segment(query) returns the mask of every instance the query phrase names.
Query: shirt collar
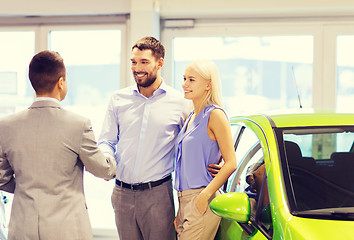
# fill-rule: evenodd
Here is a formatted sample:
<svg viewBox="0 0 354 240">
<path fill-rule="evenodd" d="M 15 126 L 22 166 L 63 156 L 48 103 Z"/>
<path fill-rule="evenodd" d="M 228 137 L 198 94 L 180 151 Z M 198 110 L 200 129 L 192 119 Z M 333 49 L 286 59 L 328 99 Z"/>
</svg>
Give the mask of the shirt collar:
<svg viewBox="0 0 354 240">
<path fill-rule="evenodd" d="M 155 90 L 152 96 L 152 97 L 156 95 L 159 95 L 166 92 L 167 90 L 167 86 L 163 79 L 162 80 L 162 81 L 158 89 Z M 138 86 L 135 84 L 132 89 L 133 89 L 133 93 L 136 95 L 141 95 L 138 89 Z"/>
<path fill-rule="evenodd" d="M 50 97 L 37 97 L 36 96 L 35 101 L 43 101 L 47 100 L 55 102 L 60 103 L 60 101 L 58 99 Z"/>
</svg>

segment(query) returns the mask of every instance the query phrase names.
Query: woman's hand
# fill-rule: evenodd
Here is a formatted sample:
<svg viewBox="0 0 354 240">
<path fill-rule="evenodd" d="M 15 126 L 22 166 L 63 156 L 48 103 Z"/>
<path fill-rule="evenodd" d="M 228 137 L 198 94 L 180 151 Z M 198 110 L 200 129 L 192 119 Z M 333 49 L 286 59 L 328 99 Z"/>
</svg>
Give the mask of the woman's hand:
<svg viewBox="0 0 354 240">
<path fill-rule="evenodd" d="M 177 231 L 178 221 L 177 223 L 178 220 L 176 216 L 173 223 L 174 223 L 175 230 Z"/>
<path fill-rule="evenodd" d="M 203 193 L 202 191 L 196 198 L 195 202 L 197 210 L 199 211 L 201 215 L 204 215 L 207 210 L 208 206 L 208 202 L 209 198 L 204 194 Z"/>
</svg>

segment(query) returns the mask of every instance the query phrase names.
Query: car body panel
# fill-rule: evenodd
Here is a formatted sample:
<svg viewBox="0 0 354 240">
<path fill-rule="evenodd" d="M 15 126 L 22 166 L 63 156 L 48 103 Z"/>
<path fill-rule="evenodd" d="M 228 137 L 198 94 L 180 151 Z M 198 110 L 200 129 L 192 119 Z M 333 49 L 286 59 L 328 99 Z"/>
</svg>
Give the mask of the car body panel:
<svg viewBox="0 0 354 240">
<path fill-rule="evenodd" d="M 237 222 L 230 220 L 224 220 L 223 225 L 224 223 L 224 227 L 219 229 L 217 237 L 215 239 L 217 240 L 232 239 L 249 240 L 247 239 L 260 240 L 267 240 L 267 238 L 262 234 L 256 230 L 252 235 L 250 235 L 244 232 Z"/>
<path fill-rule="evenodd" d="M 323 127 L 330 126 L 354 126 L 354 114 L 322 113 L 311 113 L 307 114 L 258 115 L 234 117 L 230 119 L 231 124 L 235 124 L 246 127 L 254 132 L 257 136 L 263 152 L 269 192 L 270 205 L 273 228 L 272 239 L 309 239 L 313 240 L 318 239 L 354 239 L 354 221 L 350 220 L 331 220 L 300 217 L 294 216 L 290 213 L 288 199 L 286 192 L 278 142 L 274 129 L 279 128 Z M 216 239 L 267 239 L 265 235 L 257 229 L 250 235 L 244 232 L 243 228 L 237 222 L 232 220 L 222 219 L 221 225 L 218 232 Z M 234 176 L 240 176 L 237 171 Z M 243 162 L 239 162 L 239 167 L 242 163 Z"/>
<path fill-rule="evenodd" d="M 345 239 L 354 239 L 354 221 L 327 220 L 311 219 L 307 218 L 293 217 L 289 219 L 286 230 L 284 239 Z"/>
<path fill-rule="evenodd" d="M 236 193 L 232 192 L 232 193 L 223 194 L 218 198 L 210 204 L 210 206 L 213 211 L 213 205 L 219 205 L 217 214 L 227 219 L 237 219 L 237 221 L 243 223 L 248 222 L 248 221 L 250 217 L 250 205 L 248 199 L 248 197 L 246 193 Z"/>
</svg>

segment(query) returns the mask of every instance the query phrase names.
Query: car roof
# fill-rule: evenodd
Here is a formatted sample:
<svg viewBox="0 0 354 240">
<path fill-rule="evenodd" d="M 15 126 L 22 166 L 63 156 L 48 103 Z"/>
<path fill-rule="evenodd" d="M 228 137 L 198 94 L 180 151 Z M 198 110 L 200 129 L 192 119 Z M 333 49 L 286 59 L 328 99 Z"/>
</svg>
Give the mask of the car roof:
<svg viewBox="0 0 354 240">
<path fill-rule="evenodd" d="M 260 125 L 264 125 L 266 118 L 268 123 L 270 123 L 272 127 L 284 128 L 289 127 L 294 127 L 317 126 L 350 126 L 348 125 L 354 126 L 354 114 L 348 113 L 300 113 L 296 114 L 279 114 L 271 115 L 261 114 L 253 115 L 242 117 L 235 117 L 231 118 L 231 123 L 241 119 L 252 121 L 257 123 Z"/>
</svg>

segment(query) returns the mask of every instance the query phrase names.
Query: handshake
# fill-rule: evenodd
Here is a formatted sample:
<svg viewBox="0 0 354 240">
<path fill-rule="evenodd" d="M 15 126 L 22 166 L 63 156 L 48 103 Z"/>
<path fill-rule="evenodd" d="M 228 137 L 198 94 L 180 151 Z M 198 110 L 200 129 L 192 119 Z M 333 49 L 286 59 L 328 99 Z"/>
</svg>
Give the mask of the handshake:
<svg viewBox="0 0 354 240">
<path fill-rule="evenodd" d="M 105 154 L 105 156 L 107 163 L 114 163 L 115 166 L 117 164 L 115 159 L 112 155 L 108 154 Z M 106 181 L 110 181 L 112 179 L 103 179 Z"/>
</svg>

